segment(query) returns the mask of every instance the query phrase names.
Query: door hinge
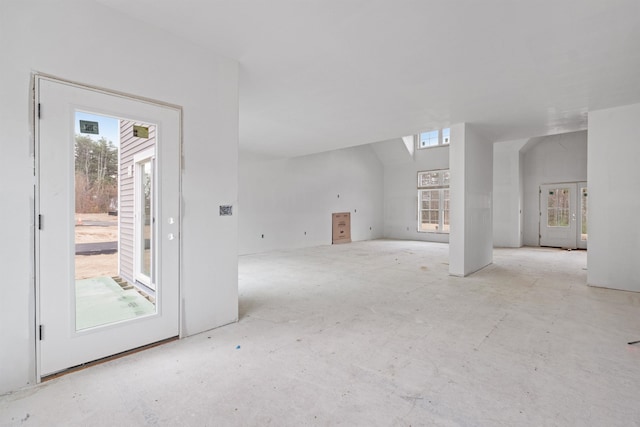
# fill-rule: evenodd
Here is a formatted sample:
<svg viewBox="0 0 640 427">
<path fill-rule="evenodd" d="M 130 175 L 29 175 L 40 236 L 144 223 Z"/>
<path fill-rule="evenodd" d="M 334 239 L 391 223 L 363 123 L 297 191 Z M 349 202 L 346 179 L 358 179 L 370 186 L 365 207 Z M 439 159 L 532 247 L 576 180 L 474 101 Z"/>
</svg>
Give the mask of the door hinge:
<svg viewBox="0 0 640 427">
<path fill-rule="evenodd" d="M 38 117 L 39 120 L 41 117 L 41 105 L 42 104 L 38 103 L 37 113 Z"/>
<path fill-rule="evenodd" d="M 42 324 L 40 325 L 39 326 L 39 340 L 42 341 L 43 339 L 43 330 L 44 328 Z"/>
<path fill-rule="evenodd" d="M 41 219 L 43 219 L 41 214 L 39 214 L 38 217 L 38 230 L 42 230 L 42 226 L 43 220 Z"/>
</svg>

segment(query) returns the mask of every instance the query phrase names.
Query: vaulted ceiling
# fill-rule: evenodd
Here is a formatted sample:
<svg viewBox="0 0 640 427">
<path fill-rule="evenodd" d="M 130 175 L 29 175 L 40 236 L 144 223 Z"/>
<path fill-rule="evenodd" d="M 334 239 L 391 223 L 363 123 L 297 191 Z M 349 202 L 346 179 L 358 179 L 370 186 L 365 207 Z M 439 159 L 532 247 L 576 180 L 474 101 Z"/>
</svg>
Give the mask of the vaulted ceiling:
<svg viewBox="0 0 640 427">
<path fill-rule="evenodd" d="M 240 64 L 240 148 L 273 156 L 293 156 L 379 141 L 462 122 L 472 123 L 491 140 L 500 141 L 586 129 L 588 111 L 640 102 L 640 1 L 632 0 L 319 0 L 95 0 L 135 18 L 153 24 L 214 52 L 236 59 Z"/>
</svg>

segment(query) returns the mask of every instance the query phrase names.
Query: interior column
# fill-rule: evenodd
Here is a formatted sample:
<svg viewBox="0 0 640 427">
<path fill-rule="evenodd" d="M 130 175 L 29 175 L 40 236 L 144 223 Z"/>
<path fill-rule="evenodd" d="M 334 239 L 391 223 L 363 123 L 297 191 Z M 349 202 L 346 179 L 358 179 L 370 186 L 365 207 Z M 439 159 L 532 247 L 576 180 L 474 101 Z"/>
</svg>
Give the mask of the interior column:
<svg viewBox="0 0 640 427">
<path fill-rule="evenodd" d="M 474 130 L 472 125 L 461 123 L 451 127 L 450 164 L 450 193 L 451 197 L 449 273 L 455 276 L 466 276 L 479 270 L 492 263 L 493 247 L 492 197 L 493 185 L 493 144 Z"/>
</svg>

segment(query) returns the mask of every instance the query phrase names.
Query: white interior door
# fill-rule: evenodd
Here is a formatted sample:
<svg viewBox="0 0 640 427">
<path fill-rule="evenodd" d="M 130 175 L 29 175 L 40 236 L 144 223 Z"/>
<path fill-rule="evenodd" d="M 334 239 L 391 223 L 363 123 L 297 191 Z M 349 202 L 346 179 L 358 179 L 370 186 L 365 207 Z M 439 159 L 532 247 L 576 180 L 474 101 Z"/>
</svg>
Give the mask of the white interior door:
<svg viewBox="0 0 640 427">
<path fill-rule="evenodd" d="M 180 181 L 180 109 L 174 108 L 88 88 L 44 77 L 36 77 L 36 111 L 40 112 L 36 124 L 37 193 L 36 270 L 38 308 L 38 375 L 42 377 L 88 362 L 179 335 Z M 118 124 L 117 139 L 149 144 L 152 137 L 155 150 L 155 168 L 150 173 L 155 183 L 150 199 L 154 218 L 148 222 L 156 238 L 150 243 L 156 262 L 148 264 L 156 290 L 144 292 L 122 277 L 133 262 L 126 249 L 127 209 L 133 210 L 126 198 L 128 179 L 135 179 L 136 170 L 126 162 L 133 161 L 123 147 L 117 148 L 117 160 L 113 160 L 118 143 L 97 139 L 99 120 L 90 117 L 108 118 Z M 108 255 L 116 249 L 115 275 L 98 271 L 81 277 L 80 264 L 98 265 L 99 257 L 77 250 L 87 246 L 97 247 L 99 255 Z M 97 234 L 109 229 L 119 236 L 117 242 L 77 243 L 92 225 Z M 118 197 L 106 191 L 117 186 Z"/>
<path fill-rule="evenodd" d="M 544 246 L 568 248 L 575 249 L 577 246 L 577 222 L 576 201 L 577 185 L 574 183 L 561 183 L 557 184 L 540 185 L 540 245 Z"/>
</svg>

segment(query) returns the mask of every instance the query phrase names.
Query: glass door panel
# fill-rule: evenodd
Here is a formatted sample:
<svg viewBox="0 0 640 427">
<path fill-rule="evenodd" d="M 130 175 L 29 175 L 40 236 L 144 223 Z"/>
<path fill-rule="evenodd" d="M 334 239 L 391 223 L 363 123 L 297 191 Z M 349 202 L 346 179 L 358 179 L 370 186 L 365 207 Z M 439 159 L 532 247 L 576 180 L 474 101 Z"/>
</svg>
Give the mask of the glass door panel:
<svg viewBox="0 0 640 427">
<path fill-rule="evenodd" d="M 179 191 L 180 167 L 180 111 L 174 108 L 38 76 L 35 80 L 36 102 L 44 113 L 36 121 L 36 243 L 35 257 L 38 306 L 36 317 L 39 339 L 36 344 L 38 377 L 53 374 L 62 370 L 178 335 L 179 327 L 179 241 L 178 236 L 180 214 Z M 137 224 L 135 208 L 135 156 L 146 149 L 155 153 L 146 169 L 150 182 L 144 211 L 149 223 L 143 234 L 149 242 L 147 263 L 142 264 L 155 289 L 144 287 L 135 279 L 136 235 Z M 142 117 L 152 123 L 162 123 L 162 129 L 139 121 Z M 156 130 L 162 130 L 162 143 L 156 140 Z M 155 236 L 169 236 L 161 244 Z M 160 262 L 155 262 L 155 254 L 161 254 Z M 161 188 L 161 197 L 155 193 Z"/>
<path fill-rule="evenodd" d="M 580 200 L 579 205 L 580 205 L 578 234 L 578 238 L 577 247 L 583 249 L 587 249 L 588 235 L 588 191 L 587 182 L 578 183 Z"/>
<path fill-rule="evenodd" d="M 121 154 L 121 133 L 127 141 L 127 128 L 120 125 L 127 122 L 116 118 L 84 111 L 76 111 L 74 123 L 75 131 L 73 152 L 74 170 L 75 207 L 74 211 L 75 269 L 75 322 L 77 331 L 106 325 L 156 313 L 155 295 L 137 286 L 126 267 L 132 263 L 130 251 L 127 247 L 128 225 L 127 219 L 131 216 L 130 208 L 126 202 L 128 190 L 127 176 L 119 177 L 119 173 L 135 148 L 128 146 L 125 154 Z M 146 163 L 148 173 L 141 178 L 148 181 L 143 193 L 147 201 L 144 205 L 150 218 L 152 193 L 151 180 L 151 161 Z M 122 224 L 124 243 L 120 240 L 120 218 L 124 218 Z M 151 263 L 145 264 L 147 277 L 151 277 Z M 145 234 L 151 235 L 151 223 L 148 219 Z M 125 203 L 120 207 L 121 192 Z"/>
</svg>

